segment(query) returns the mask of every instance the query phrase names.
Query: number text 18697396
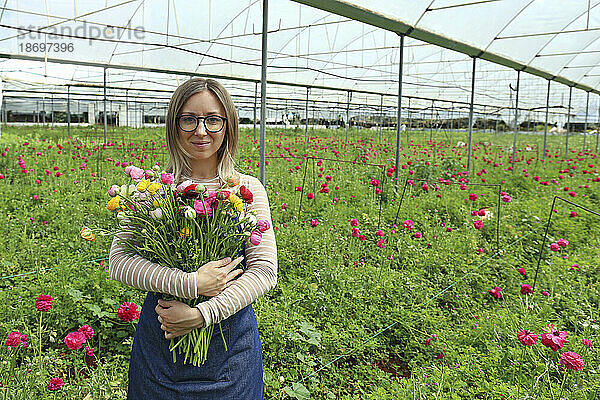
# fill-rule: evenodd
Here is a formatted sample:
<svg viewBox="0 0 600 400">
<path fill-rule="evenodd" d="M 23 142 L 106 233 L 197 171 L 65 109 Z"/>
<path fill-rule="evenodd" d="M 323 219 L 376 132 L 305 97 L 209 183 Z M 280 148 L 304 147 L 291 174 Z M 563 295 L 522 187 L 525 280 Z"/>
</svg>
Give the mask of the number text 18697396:
<svg viewBox="0 0 600 400">
<path fill-rule="evenodd" d="M 33 52 L 74 52 L 74 43 L 57 43 L 59 42 L 47 43 L 27 42 L 25 43 L 19 43 L 19 51 L 28 53 Z"/>
</svg>

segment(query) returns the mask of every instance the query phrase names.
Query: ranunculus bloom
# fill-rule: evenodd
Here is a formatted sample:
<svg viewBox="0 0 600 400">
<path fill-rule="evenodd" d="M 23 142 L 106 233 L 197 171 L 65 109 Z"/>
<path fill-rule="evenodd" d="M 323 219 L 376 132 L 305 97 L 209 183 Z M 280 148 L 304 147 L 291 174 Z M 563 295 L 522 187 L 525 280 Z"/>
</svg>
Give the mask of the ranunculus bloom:
<svg viewBox="0 0 600 400">
<path fill-rule="evenodd" d="M 87 341 L 88 340 L 91 339 L 94 335 L 94 331 L 90 326 L 86 324 L 78 329 L 78 332 L 82 333 L 85 337 Z"/>
<path fill-rule="evenodd" d="M 526 330 L 522 330 L 518 332 L 517 336 L 520 342 L 525 346 L 531 346 L 536 343 L 537 340 L 539 335 L 535 335 L 533 331 Z"/>
<path fill-rule="evenodd" d="M 366 236 L 361 234 L 361 236 L 360 234 L 358 238 L 360 241 L 364 241 L 366 240 Z"/>
<path fill-rule="evenodd" d="M 526 272 L 524 268 L 522 267 L 521 266 L 518 270 L 518 271 L 521 275 L 526 276 Z"/>
<path fill-rule="evenodd" d="M 314 196 L 313 193 L 308 193 L 307 195 L 307 199 L 313 199 Z"/>
<path fill-rule="evenodd" d="M 5 345 L 9 347 L 15 348 L 20 346 L 19 345 L 21 344 L 23 335 L 19 332 L 18 331 L 14 331 L 10 333 L 9 333 L 6 340 Z"/>
<path fill-rule="evenodd" d="M 109 188 L 108 193 L 112 198 L 120 193 L 120 186 L 116 185 L 113 185 Z"/>
<path fill-rule="evenodd" d="M 511 196 L 507 195 L 503 195 L 505 196 L 501 196 L 501 200 L 506 203 L 508 203 L 512 201 Z"/>
<path fill-rule="evenodd" d="M 573 212 L 570 212 L 570 217 L 572 218 L 577 216 L 577 213 L 575 211 L 571 211 Z"/>
<path fill-rule="evenodd" d="M 477 229 L 481 229 L 483 225 L 483 221 L 479 220 L 478 220 L 473 223 L 473 224 L 476 230 Z"/>
<path fill-rule="evenodd" d="M 381 248 L 385 248 L 386 247 L 386 243 L 385 239 L 381 239 L 377 242 L 377 246 Z"/>
<path fill-rule="evenodd" d="M 420 232 L 415 232 L 414 235 L 415 238 L 420 238 L 422 237 L 422 233 Z"/>
<path fill-rule="evenodd" d="M 240 194 L 246 203 L 251 204 L 253 201 L 253 195 L 249 189 L 248 189 L 243 185 L 242 185 L 239 190 Z"/>
<path fill-rule="evenodd" d="M 84 344 L 86 340 L 86 336 L 82 333 L 77 331 L 75 332 L 71 332 L 65 337 L 64 342 L 66 344 L 69 349 L 74 350 L 82 348 L 83 342 Z"/>
<path fill-rule="evenodd" d="M 403 223 L 404 228 L 409 229 L 413 229 L 414 223 L 412 220 L 405 220 Z"/>
<path fill-rule="evenodd" d="M 551 243 L 550 246 L 550 250 L 554 251 L 556 252 L 560 250 L 560 246 L 556 243 Z"/>
<path fill-rule="evenodd" d="M 469 198 L 471 201 L 475 201 L 477 200 L 479 196 L 477 194 L 471 193 L 469 194 Z"/>
<path fill-rule="evenodd" d="M 360 230 L 358 228 L 354 227 L 353 226 L 351 236 L 356 237 L 358 238 L 360 234 Z"/>
<path fill-rule="evenodd" d="M 138 181 L 142 180 L 145 176 L 145 172 L 143 169 L 136 167 L 132 167 L 129 174 L 134 181 Z"/>
<path fill-rule="evenodd" d="M 163 214 L 162 210 L 161 208 L 157 208 L 149 212 L 149 214 L 151 218 L 157 220 L 162 218 Z"/>
<path fill-rule="evenodd" d="M 172 174 L 170 173 L 164 173 L 160 175 L 161 182 L 166 185 L 169 185 L 173 183 L 174 182 L 174 178 Z"/>
<path fill-rule="evenodd" d="M 542 291 L 542 295 L 547 296 L 549 296 L 549 292 L 545 291 Z"/>
<path fill-rule="evenodd" d="M 205 201 L 201 200 L 195 200 L 193 204 L 194 208 L 194 209 L 199 215 L 204 216 L 204 215 L 209 216 L 212 214 L 212 209 Z"/>
<path fill-rule="evenodd" d="M 85 350 L 86 354 L 90 357 L 93 357 L 94 355 L 94 348 L 91 348 L 87 346 L 86 345 Z"/>
<path fill-rule="evenodd" d="M 495 287 L 495 288 L 488 290 L 488 293 L 494 297 L 494 298 L 499 299 L 502 297 L 502 293 L 501 295 L 502 289 L 499 287 Z"/>
<path fill-rule="evenodd" d="M 319 223 L 317 219 L 311 219 L 310 222 L 311 227 L 316 227 Z"/>
<path fill-rule="evenodd" d="M 582 344 L 588 347 L 589 348 L 593 347 L 592 346 L 592 344 L 591 340 L 584 338 L 582 340 Z"/>
<path fill-rule="evenodd" d="M 52 303 L 53 299 L 51 296 L 47 295 L 39 295 L 35 304 L 36 309 L 44 312 L 50 310 L 52 307 Z"/>
<path fill-rule="evenodd" d="M 562 238 L 558 239 L 556 243 L 561 247 L 566 247 L 569 243 L 568 241 Z"/>
<path fill-rule="evenodd" d="M 564 331 L 557 331 L 553 324 L 548 324 L 546 329 L 545 327 L 546 332 L 540 335 L 540 338 L 543 345 L 550 348 L 554 351 L 556 351 L 563 347 L 565 343 L 570 342 L 566 338 L 568 333 Z"/>
<path fill-rule="evenodd" d="M 257 229 L 262 233 L 263 233 L 268 230 L 271 226 L 268 220 L 259 220 L 257 223 Z"/>
<path fill-rule="evenodd" d="M 127 322 L 139 319 L 141 313 L 137 309 L 137 304 L 130 302 L 125 302 L 118 308 L 118 315 L 120 319 Z"/>
<path fill-rule="evenodd" d="M 254 245 L 259 245 L 262 239 L 262 234 L 260 231 L 256 230 L 253 230 L 250 236 L 250 242 Z"/>
<path fill-rule="evenodd" d="M 579 371 L 583 371 L 585 364 L 583 360 L 579 354 L 569 351 L 567 351 L 561 355 L 560 360 L 560 364 L 564 366 L 568 369 Z"/>
<path fill-rule="evenodd" d="M 382 237 L 384 236 L 384 232 L 381 230 L 377 230 L 376 232 L 376 236 Z"/>
<path fill-rule="evenodd" d="M 58 390 L 59 389 L 64 386 L 65 383 L 64 382 L 62 378 L 51 378 L 47 386 L 49 390 L 54 391 Z"/>
<path fill-rule="evenodd" d="M 354 227 L 358 226 L 359 223 L 358 220 L 353 218 L 354 219 L 350 219 L 350 225 Z"/>
<path fill-rule="evenodd" d="M 521 294 L 526 295 L 533 293 L 532 287 L 528 284 L 522 284 L 520 290 Z"/>
</svg>

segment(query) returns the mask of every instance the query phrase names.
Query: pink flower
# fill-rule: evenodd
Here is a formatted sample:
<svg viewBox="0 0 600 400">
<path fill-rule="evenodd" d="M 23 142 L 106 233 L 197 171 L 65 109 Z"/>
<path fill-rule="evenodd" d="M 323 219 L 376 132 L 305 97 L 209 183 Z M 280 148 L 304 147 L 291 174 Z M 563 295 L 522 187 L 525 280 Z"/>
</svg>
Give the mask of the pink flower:
<svg viewBox="0 0 600 400">
<path fill-rule="evenodd" d="M 556 243 L 551 243 L 549 246 L 551 251 L 555 251 L 556 252 L 560 250 L 560 246 Z"/>
<path fill-rule="evenodd" d="M 584 338 L 582 340 L 582 344 L 588 347 L 589 348 L 593 347 L 592 346 L 592 341 L 588 339 Z"/>
<path fill-rule="evenodd" d="M 479 196 L 477 195 L 478 194 L 470 193 L 468 197 L 469 197 L 469 200 L 474 201 L 476 201 L 477 200 Z"/>
<path fill-rule="evenodd" d="M 359 235 L 358 239 L 361 241 L 365 241 L 366 239 L 365 235 L 361 235 L 363 234 Z"/>
<path fill-rule="evenodd" d="M 112 197 L 116 196 L 120 191 L 120 187 L 117 185 L 113 185 L 109 188 L 108 193 L 111 197 Z"/>
<path fill-rule="evenodd" d="M 82 333 L 85 337 L 87 341 L 88 340 L 91 339 L 94 335 L 94 331 L 90 326 L 86 324 L 78 329 L 78 332 Z"/>
<path fill-rule="evenodd" d="M 533 331 L 526 330 L 522 330 L 518 332 L 517 336 L 520 342 L 525 346 L 531 346 L 536 343 L 537 340 L 539 335 L 535 335 Z"/>
<path fill-rule="evenodd" d="M 314 194 L 312 193 L 308 193 L 307 195 L 307 199 L 308 199 L 310 200 L 314 198 Z"/>
<path fill-rule="evenodd" d="M 384 236 L 384 232 L 381 230 L 377 230 L 376 232 L 376 236 L 382 237 Z"/>
<path fill-rule="evenodd" d="M 358 226 L 359 223 L 358 220 L 353 218 L 353 219 L 350 220 L 350 225 L 354 227 Z"/>
<path fill-rule="evenodd" d="M 577 213 L 575 211 L 571 211 L 573 212 L 570 212 L 570 217 L 573 218 L 577 216 Z"/>
<path fill-rule="evenodd" d="M 427 184 L 428 183 L 423 183 L 422 188 L 423 191 L 428 191 L 429 187 Z"/>
<path fill-rule="evenodd" d="M 18 331 L 14 331 L 10 333 L 9 333 L 6 340 L 5 345 L 9 347 L 15 348 L 20 346 L 19 345 L 21 344 L 23 335 L 19 332 Z"/>
<path fill-rule="evenodd" d="M 473 223 L 475 229 L 481 229 L 483 225 L 483 221 L 479 220 L 478 220 Z"/>
<path fill-rule="evenodd" d="M 62 378 L 51 378 L 47 386 L 49 390 L 54 391 L 58 390 L 59 389 L 64 386 L 65 383 L 64 382 Z"/>
<path fill-rule="evenodd" d="M 545 291 L 542 291 L 542 295 L 547 296 L 549 296 L 549 292 Z"/>
<path fill-rule="evenodd" d="M 377 242 L 377 246 L 381 248 L 385 248 L 386 246 L 386 244 L 385 239 L 381 239 Z"/>
<path fill-rule="evenodd" d="M 405 220 L 403 223 L 404 228 L 409 229 L 413 229 L 414 223 L 412 220 Z"/>
<path fill-rule="evenodd" d="M 262 239 L 262 234 L 260 231 L 256 230 L 252 231 L 249 241 L 254 245 L 259 245 Z"/>
<path fill-rule="evenodd" d="M 143 169 L 133 166 L 132 167 L 129 174 L 134 181 L 139 181 L 144 178 L 145 174 L 145 172 Z"/>
<path fill-rule="evenodd" d="M 263 233 L 268 230 L 271 226 L 268 220 L 259 220 L 257 224 L 257 227 L 260 232 Z"/>
<path fill-rule="evenodd" d="M 206 204 L 206 201 L 200 200 L 195 200 L 193 204 L 194 210 L 200 215 L 205 216 L 203 215 L 210 216 L 212 213 L 212 209 L 210 205 Z"/>
<path fill-rule="evenodd" d="M 36 201 L 39 199 L 39 195 L 35 194 L 37 195 L 33 195 L 33 200 L 37 200 Z"/>
<path fill-rule="evenodd" d="M 94 348 L 91 348 L 87 346 L 85 347 L 85 351 L 88 357 L 93 357 L 94 355 Z"/>
<path fill-rule="evenodd" d="M 568 369 L 570 369 L 578 371 L 582 371 L 585 367 L 585 363 L 579 354 L 569 351 L 561 354 L 560 360 L 560 364 L 564 366 Z"/>
<path fill-rule="evenodd" d="M 353 226 L 351 236 L 356 237 L 358 238 L 360 234 L 360 230 L 358 228 L 354 227 Z"/>
<path fill-rule="evenodd" d="M 564 346 L 564 344 L 570 342 L 566 338 L 568 333 L 564 331 L 556 331 L 556 330 L 553 324 L 548 324 L 545 333 L 541 334 L 541 341 L 543 345 L 550 348 L 554 351 L 556 351 Z"/>
<path fill-rule="evenodd" d="M 512 200 L 511 197 L 508 195 L 503 195 L 502 197 L 501 195 L 501 200 L 506 203 L 512 202 L 510 201 Z"/>
<path fill-rule="evenodd" d="M 284 212 L 287 211 L 287 204 L 285 203 L 283 203 L 281 207 Z"/>
<path fill-rule="evenodd" d="M 526 276 L 526 272 L 524 268 L 522 267 L 518 269 L 518 271 L 521 275 Z"/>
<path fill-rule="evenodd" d="M 47 295 L 39 295 L 35 304 L 36 309 L 44 312 L 50 310 L 52 307 L 52 303 L 53 299 L 51 296 Z"/>
<path fill-rule="evenodd" d="M 166 185 L 169 185 L 173 183 L 174 182 L 174 178 L 172 174 L 170 173 L 164 173 L 160 175 L 161 182 Z"/>
<path fill-rule="evenodd" d="M 118 315 L 120 319 L 126 322 L 129 322 L 140 318 L 140 313 L 137 309 L 137 304 L 130 302 L 125 302 L 118 308 Z"/>
<path fill-rule="evenodd" d="M 571 197 L 575 197 L 577 196 L 576 192 L 572 191 L 569 191 L 568 193 Z"/>
<path fill-rule="evenodd" d="M 568 241 L 562 238 L 558 239 L 556 243 L 561 247 L 566 247 L 569 243 Z"/>
<path fill-rule="evenodd" d="M 74 350 L 82 348 L 83 342 L 84 344 L 86 340 L 86 336 L 83 333 L 79 332 L 71 332 L 65 337 L 64 342 L 67 346 L 69 349 Z"/>
<path fill-rule="evenodd" d="M 422 236 L 421 232 L 415 232 L 414 235 L 415 238 L 421 238 Z"/>
<path fill-rule="evenodd" d="M 488 293 L 494 297 L 494 298 L 499 299 L 502 297 L 502 293 L 501 295 L 502 289 L 499 287 L 495 287 L 495 288 L 488 290 Z"/>
<path fill-rule="evenodd" d="M 533 293 L 532 287 L 528 284 L 522 284 L 520 290 L 521 294 L 526 295 Z"/>
<path fill-rule="evenodd" d="M 316 227 L 319 223 L 317 219 L 311 219 L 310 222 L 311 227 Z"/>
</svg>

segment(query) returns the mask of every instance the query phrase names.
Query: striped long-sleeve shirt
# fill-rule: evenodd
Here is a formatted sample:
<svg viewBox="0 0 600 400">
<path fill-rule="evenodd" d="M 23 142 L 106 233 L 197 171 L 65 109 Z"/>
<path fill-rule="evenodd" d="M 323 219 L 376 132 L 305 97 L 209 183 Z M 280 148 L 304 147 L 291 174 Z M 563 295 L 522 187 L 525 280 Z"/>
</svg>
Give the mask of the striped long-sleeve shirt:
<svg viewBox="0 0 600 400">
<path fill-rule="evenodd" d="M 204 319 L 206 326 L 220 322 L 248 305 L 274 287 L 277 281 L 277 249 L 268 200 L 265 189 L 258 179 L 248 175 L 240 174 L 240 185 L 245 185 L 253 194 L 254 198 L 252 203 L 246 206 L 248 211 L 255 210 L 258 220 L 268 220 L 272 226 L 263 233 L 261 243 L 254 246 L 248 239 L 245 249 L 246 270 L 234 283 L 219 294 L 197 305 Z M 151 262 L 140 256 L 128 254 L 119 239 L 115 237 L 109 254 L 109 270 L 111 278 L 139 289 L 170 294 L 177 297 L 190 299 L 199 297 L 196 272 L 187 273 L 177 269 L 167 267 Z M 206 180 L 194 180 L 194 183 L 201 183 L 209 190 L 218 190 L 218 182 Z M 127 239 L 127 234 L 121 233 L 117 236 L 122 239 Z"/>
</svg>

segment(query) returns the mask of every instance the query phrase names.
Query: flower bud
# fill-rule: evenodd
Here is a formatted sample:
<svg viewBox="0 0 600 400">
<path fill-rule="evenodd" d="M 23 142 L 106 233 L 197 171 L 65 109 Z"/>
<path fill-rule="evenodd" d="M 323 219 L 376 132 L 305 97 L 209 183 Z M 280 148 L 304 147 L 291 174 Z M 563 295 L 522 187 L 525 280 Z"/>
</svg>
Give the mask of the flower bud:
<svg viewBox="0 0 600 400">
<path fill-rule="evenodd" d="M 116 185 L 112 185 L 109 189 L 108 193 L 112 198 L 120 193 L 120 187 Z"/>
<path fill-rule="evenodd" d="M 191 207 L 186 207 L 185 211 L 184 212 L 184 216 L 189 219 L 195 219 L 196 217 L 196 211 Z"/>
<path fill-rule="evenodd" d="M 156 171 L 154 172 L 159 172 L 161 168 L 160 167 L 159 165 L 154 165 L 153 167 L 152 165 L 152 170 Z"/>
<path fill-rule="evenodd" d="M 161 219 L 163 215 L 162 210 L 161 208 L 157 208 L 149 212 L 150 217 L 156 220 L 159 219 Z"/>
</svg>

